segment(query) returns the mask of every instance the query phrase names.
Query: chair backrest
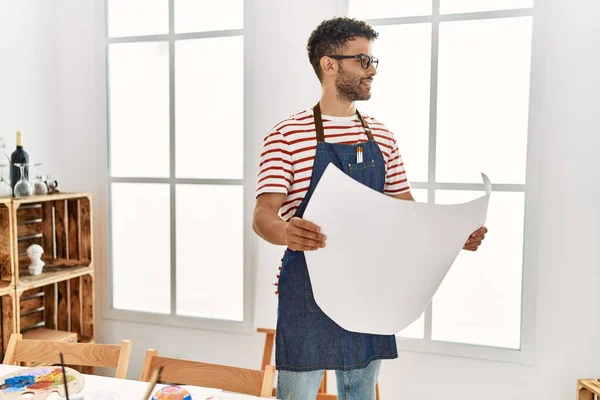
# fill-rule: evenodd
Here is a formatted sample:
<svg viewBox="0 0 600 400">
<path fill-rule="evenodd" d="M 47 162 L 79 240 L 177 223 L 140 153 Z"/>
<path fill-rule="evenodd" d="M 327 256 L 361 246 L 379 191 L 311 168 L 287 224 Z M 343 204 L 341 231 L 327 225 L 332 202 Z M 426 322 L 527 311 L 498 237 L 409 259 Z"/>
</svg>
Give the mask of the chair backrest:
<svg viewBox="0 0 600 400">
<path fill-rule="evenodd" d="M 126 378 L 128 369 L 131 350 L 131 341 L 125 340 L 119 345 L 63 342 L 40 340 L 31 340 L 23 339 L 21 334 L 12 334 L 3 360 L 3 364 L 16 364 L 20 362 L 34 362 L 44 364 L 60 364 L 60 355 L 62 351 L 65 364 L 70 365 L 116 368 L 115 378 Z"/>
<path fill-rule="evenodd" d="M 275 336 L 276 332 L 275 329 L 263 328 L 257 328 L 257 333 L 266 333 L 265 343 L 263 351 L 263 356 L 261 364 L 261 369 L 265 370 L 265 367 L 271 363 L 272 354 L 274 346 Z"/>
<path fill-rule="evenodd" d="M 264 371 L 214 364 L 158 356 L 157 350 L 149 349 L 146 353 L 143 369 L 140 380 L 148 382 L 153 371 L 163 366 L 159 382 L 182 385 L 189 385 L 221 389 L 226 391 L 247 394 L 267 398 L 271 398 L 275 374 L 275 367 L 269 364 Z"/>
</svg>

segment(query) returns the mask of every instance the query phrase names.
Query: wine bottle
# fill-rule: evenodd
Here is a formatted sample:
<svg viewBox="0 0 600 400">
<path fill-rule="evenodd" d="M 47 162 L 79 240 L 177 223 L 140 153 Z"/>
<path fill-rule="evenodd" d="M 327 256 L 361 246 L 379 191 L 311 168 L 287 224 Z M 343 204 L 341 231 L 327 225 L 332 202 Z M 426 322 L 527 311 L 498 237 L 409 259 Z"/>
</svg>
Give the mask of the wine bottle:
<svg viewBox="0 0 600 400">
<path fill-rule="evenodd" d="M 11 155 L 11 186 L 14 190 L 15 185 L 21 178 L 20 168 L 14 164 L 28 164 L 29 160 L 29 157 L 27 153 L 23 148 L 23 139 L 21 131 L 16 131 L 16 149 Z M 28 165 L 25 169 L 25 177 L 29 176 L 28 175 Z"/>
</svg>

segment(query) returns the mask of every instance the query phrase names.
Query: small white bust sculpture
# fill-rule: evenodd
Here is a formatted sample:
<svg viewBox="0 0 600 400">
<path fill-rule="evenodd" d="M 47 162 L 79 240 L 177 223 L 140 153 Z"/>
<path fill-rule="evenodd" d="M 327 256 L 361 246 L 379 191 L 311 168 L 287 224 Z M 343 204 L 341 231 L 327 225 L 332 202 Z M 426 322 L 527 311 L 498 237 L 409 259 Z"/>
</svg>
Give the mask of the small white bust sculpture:
<svg viewBox="0 0 600 400">
<path fill-rule="evenodd" d="M 31 259 L 31 264 L 28 269 L 31 275 L 40 275 L 45 264 L 41 259 L 41 257 L 44 252 L 43 248 L 40 245 L 34 244 L 29 246 L 27 250 L 27 256 Z"/>
</svg>

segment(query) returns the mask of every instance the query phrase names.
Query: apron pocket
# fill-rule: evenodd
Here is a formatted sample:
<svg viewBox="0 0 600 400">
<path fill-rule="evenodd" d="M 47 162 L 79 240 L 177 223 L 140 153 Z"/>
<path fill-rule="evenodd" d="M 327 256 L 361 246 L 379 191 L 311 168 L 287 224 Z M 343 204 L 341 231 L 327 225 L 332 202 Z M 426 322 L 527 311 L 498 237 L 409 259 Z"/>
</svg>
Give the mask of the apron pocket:
<svg viewBox="0 0 600 400">
<path fill-rule="evenodd" d="M 348 164 L 348 170 L 347 174 L 357 181 L 362 183 L 367 186 L 376 190 L 379 188 L 379 184 L 378 179 L 375 161 L 374 159 L 370 159 L 360 163 Z"/>
</svg>

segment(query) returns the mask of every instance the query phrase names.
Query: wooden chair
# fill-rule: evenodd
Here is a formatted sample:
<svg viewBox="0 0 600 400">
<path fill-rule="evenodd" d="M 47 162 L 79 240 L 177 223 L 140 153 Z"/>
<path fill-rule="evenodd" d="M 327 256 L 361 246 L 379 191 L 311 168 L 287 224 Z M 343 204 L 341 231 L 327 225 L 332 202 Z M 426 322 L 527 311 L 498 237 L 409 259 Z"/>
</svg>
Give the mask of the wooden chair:
<svg viewBox="0 0 600 400">
<path fill-rule="evenodd" d="M 270 399 L 275 376 L 275 367 L 269 365 L 263 370 L 257 370 L 213 364 L 158 356 L 157 350 L 147 349 L 140 381 L 149 382 L 153 370 L 163 367 L 159 382 L 172 384 L 200 386 L 221 389 L 226 391 L 252 395 Z"/>
<path fill-rule="evenodd" d="M 5 364 L 18 365 L 19 362 L 32 362 L 50 365 L 61 363 L 59 353 L 63 353 L 65 364 L 83 366 L 116 368 L 115 378 L 126 379 L 131 350 L 131 341 L 125 340 L 119 345 L 84 343 L 75 343 L 44 340 L 31 340 L 23 339 L 21 334 L 12 334 L 9 341 L 3 362 Z"/>
<path fill-rule="evenodd" d="M 272 356 L 276 331 L 274 329 L 262 328 L 257 328 L 257 332 L 266 334 L 265 342 L 261 367 L 264 371 L 266 365 L 270 365 Z M 337 400 L 337 396 L 332 394 L 327 394 L 327 371 L 324 371 L 323 379 L 317 395 L 317 400 Z M 376 385 L 376 400 L 380 400 L 379 389 L 378 382 Z M 275 397 L 276 395 L 276 389 L 274 387 L 271 394 Z"/>
<path fill-rule="evenodd" d="M 600 380 L 592 379 L 579 379 L 577 386 L 577 400 L 593 400 L 596 398 L 600 398 Z"/>
</svg>

